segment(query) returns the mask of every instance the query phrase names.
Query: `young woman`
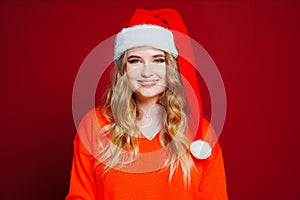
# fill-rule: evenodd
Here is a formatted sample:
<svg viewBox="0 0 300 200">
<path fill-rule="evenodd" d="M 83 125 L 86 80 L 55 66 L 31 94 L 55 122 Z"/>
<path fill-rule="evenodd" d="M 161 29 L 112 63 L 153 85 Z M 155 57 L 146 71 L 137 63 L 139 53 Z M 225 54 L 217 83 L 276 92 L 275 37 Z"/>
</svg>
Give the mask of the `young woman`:
<svg viewBox="0 0 300 200">
<path fill-rule="evenodd" d="M 132 17 L 128 27 L 123 29 L 117 36 L 115 42 L 115 54 L 114 59 L 116 67 L 115 79 L 104 106 L 91 111 L 82 120 L 74 141 L 74 152 L 69 193 L 65 199 L 131 199 L 155 199 L 196 199 L 227 200 L 225 176 L 221 148 L 217 142 L 211 150 L 208 144 L 198 139 L 210 135 L 214 137 L 214 132 L 209 128 L 209 122 L 200 116 L 201 127 L 195 132 L 190 126 L 189 112 L 191 112 L 190 100 L 186 98 L 187 91 L 182 79 L 181 72 L 189 73 L 190 78 L 196 77 L 195 72 L 188 70 L 188 66 L 183 61 L 178 59 L 178 49 L 171 30 L 173 22 L 182 23 L 181 18 L 175 10 L 165 9 L 150 11 L 138 9 Z M 193 142 L 195 135 L 198 135 L 197 141 Z"/>
</svg>

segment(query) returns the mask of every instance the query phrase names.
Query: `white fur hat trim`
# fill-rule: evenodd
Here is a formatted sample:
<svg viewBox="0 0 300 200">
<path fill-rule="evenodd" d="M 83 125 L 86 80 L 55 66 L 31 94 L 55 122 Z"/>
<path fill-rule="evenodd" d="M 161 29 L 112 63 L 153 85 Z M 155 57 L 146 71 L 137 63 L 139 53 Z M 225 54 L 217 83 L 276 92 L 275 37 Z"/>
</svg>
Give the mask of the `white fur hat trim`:
<svg viewBox="0 0 300 200">
<path fill-rule="evenodd" d="M 114 61 L 118 60 L 121 55 L 127 50 L 134 47 L 146 46 L 150 46 L 159 49 L 163 50 L 171 54 L 177 59 L 178 53 L 175 44 L 172 32 L 168 29 L 160 26 L 147 24 L 143 24 L 141 25 L 137 25 L 127 28 L 123 28 L 117 35 L 115 39 L 114 57 Z"/>
</svg>

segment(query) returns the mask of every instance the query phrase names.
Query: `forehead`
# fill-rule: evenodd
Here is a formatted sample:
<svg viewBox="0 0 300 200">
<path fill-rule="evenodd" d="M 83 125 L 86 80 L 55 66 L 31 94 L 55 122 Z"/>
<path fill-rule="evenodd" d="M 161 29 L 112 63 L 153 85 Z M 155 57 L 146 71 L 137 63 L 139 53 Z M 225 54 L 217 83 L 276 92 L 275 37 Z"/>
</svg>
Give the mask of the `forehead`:
<svg viewBox="0 0 300 200">
<path fill-rule="evenodd" d="M 143 46 L 139 47 L 135 47 L 128 50 L 127 53 L 128 56 L 133 55 L 139 55 L 141 56 L 146 55 L 144 56 L 149 55 L 157 55 L 161 54 L 164 55 L 164 51 L 159 49 L 154 48 L 149 46 Z"/>
</svg>

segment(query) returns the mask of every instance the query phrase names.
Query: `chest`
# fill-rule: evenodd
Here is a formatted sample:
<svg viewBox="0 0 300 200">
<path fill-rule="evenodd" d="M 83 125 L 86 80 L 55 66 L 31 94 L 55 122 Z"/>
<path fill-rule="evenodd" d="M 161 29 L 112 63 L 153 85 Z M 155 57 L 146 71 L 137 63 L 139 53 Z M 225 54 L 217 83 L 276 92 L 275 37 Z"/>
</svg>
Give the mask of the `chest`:
<svg viewBox="0 0 300 200">
<path fill-rule="evenodd" d="M 96 172 L 98 191 L 102 191 L 98 194 L 101 199 L 132 199 L 130 200 L 141 199 L 145 200 L 150 199 L 168 199 L 177 200 L 197 199 L 198 192 L 201 179 L 201 167 L 196 169 L 192 170 L 191 175 L 191 183 L 189 187 L 185 187 L 183 179 L 183 173 L 179 167 L 174 173 L 171 180 L 169 180 L 169 168 L 168 167 L 145 173 L 131 172 L 113 169 L 102 175 L 101 170 L 97 170 Z"/>
</svg>

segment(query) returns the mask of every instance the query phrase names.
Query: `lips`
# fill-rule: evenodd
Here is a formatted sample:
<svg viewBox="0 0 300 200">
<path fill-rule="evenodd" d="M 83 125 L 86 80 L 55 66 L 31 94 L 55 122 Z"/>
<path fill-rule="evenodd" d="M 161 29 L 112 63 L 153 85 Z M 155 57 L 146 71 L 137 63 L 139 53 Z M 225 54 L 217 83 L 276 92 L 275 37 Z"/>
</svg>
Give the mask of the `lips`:
<svg viewBox="0 0 300 200">
<path fill-rule="evenodd" d="M 140 86 L 145 87 L 150 87 L 155 86 L 158 82 L 160 80 L 157 79 L 155 80 L 138 80 L 138 81 L 140 85 Z"/>
</svg>

